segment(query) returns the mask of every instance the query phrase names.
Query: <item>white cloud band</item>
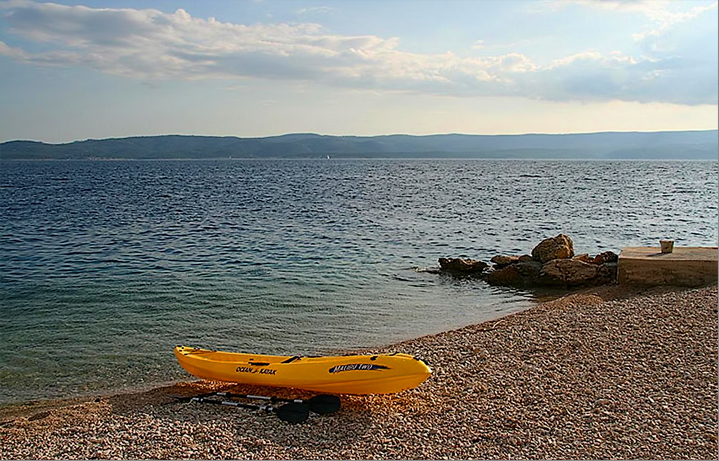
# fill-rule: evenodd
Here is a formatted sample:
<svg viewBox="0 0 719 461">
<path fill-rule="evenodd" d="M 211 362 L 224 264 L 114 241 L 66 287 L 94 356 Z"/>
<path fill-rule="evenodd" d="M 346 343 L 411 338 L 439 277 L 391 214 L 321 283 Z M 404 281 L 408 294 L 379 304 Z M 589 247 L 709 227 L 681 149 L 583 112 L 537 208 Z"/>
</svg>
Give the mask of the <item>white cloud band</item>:
<svg viewBox="0 0 719 461">
<path fill-rule="evenodd" d="M 342 87 L 461 96 L 516 96 L 535 99 L 557 100 L 666 102 L 691 105 L 717 103 L 717 52 L 695 50 L 687 59 L 674 47 L 668 52 L 655 46 L 672 25 L 664 18 L 660 28 L 637 35 L 637 43 L 651 49 L 635 57 L 618 54 L 605 56 L 593 51 L 567 57 L 540 67 L 524 54 L 512 53 L 500 56 L 460 57 L 454 54 L 421 54 L 401 51 L 398 39 L 373 36 L 345 36 L 328 34 L 317 24 L 272 24 L 246 25 L 194 18 L 182 9 L 170 14 L 151 9 L 95 9 L 82 6 L 68 6 L 19 0 L 4 3 L 0 7 L 13 35 L 21 39 L 14 46 L 0 40 L 0 54 L 19 61 L 40 65 L 85 66 L 107 73 L 141 79 L 253 78 L 298 80 Z M 689 20 L 704 13 L 707 9 L 691 11 L 673 23 Z"/>
</svg>

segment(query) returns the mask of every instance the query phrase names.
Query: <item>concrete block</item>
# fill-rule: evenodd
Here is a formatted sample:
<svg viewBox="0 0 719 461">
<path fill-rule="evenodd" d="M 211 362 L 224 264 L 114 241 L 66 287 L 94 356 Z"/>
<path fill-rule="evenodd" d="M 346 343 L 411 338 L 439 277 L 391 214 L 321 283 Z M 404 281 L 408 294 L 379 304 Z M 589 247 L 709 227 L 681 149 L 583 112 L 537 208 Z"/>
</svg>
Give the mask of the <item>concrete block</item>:
<svg viewBox="0 0 719 461">
<path fill-rule="evenodd" d="M 630 247 L 622 249 L 618 261 L 618 283 L 623 284 L 646 285 L 668 285 L 694 287 L 717 283 L 719 270 L 718 256 L 719 252 L 717 247 L 675 247 L 672 253 L 661 253 L 660 247 Z"/>
</svg>

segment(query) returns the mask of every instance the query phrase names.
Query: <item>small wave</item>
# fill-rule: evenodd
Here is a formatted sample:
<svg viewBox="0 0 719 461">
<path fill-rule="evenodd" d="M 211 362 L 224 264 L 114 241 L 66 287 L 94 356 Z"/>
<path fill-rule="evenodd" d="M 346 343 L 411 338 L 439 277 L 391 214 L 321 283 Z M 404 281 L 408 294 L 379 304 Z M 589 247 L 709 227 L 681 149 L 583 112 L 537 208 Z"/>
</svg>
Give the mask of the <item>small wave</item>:
<svg viewBox="0 0 719 461">
<path fill-rule="evenodd" d="M 436 274 L 441 272 L 439 267 L 413 267 L 410 269 L 417 273 L 423 273 Z"/>
</svg>

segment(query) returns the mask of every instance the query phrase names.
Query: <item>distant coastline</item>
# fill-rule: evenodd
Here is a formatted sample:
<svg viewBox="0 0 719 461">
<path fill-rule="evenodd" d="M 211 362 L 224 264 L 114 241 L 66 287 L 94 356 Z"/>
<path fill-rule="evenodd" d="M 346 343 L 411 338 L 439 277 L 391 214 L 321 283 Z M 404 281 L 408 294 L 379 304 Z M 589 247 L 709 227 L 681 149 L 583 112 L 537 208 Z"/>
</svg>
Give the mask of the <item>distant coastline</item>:
<svg viewBox="0 0 719 461">
<path fill-rule="evenodd" d="M 700 131 L 628 132 L 562 134 L 485 135 L 445 134 L 435 135 L 333 136 L 313 134 L 295 134 L 258 138 L 220 137 L 183 135 L 166 135 L 86 140 L 60 144 L 18 140 L 0 143 L 0 160 L 95 160 L 118 159 L 138 160 L 145 159 L 208 159 L 277 158 L 294 159 L 393 158 L 535 159 L 586 160 L 717 160 L 719 148 L 717 129 Z"/>
</svg>

